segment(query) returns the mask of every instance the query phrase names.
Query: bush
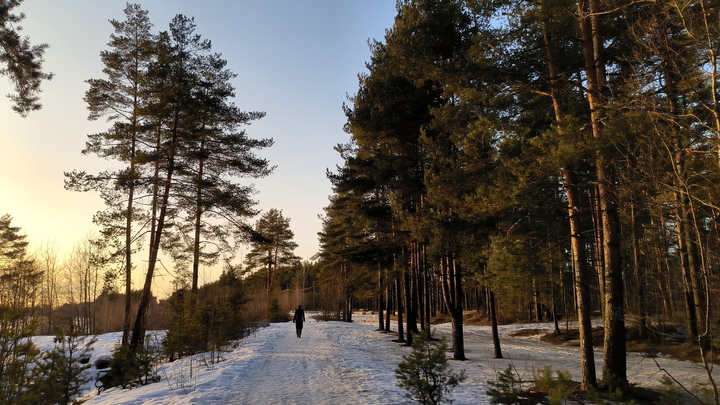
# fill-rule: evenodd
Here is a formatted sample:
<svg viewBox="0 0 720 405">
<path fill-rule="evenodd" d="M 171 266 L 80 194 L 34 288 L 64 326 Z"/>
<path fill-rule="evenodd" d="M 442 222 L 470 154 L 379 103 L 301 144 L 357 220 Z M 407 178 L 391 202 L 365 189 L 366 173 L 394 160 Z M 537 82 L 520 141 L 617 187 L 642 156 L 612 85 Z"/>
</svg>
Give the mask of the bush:
<svg viewBox="0 0 720 405">
<path fill-rule="evenodd" d="M 106 380 L 103 384 L 104 389 L 119 386 L 125 388 L 130 388 L 140 385 L 144 385 L 159 381 L 160 378 L 156 371 L 156 366 L 160 360 L 160 344 L 154 339 L 153 335 L 147 334 L 145 340 L 145 345 L 140 347 L 134 352 L 130 351 L 127 347 L 121 346 L 115 350 L 105 375 Z"/>
<path fill-rule="evenodd" d="M 576 384 L 571 380 L 569 371 L 563 370 L 556 370 L 555 373 L 556 377 L 553 377 L 553 371 L 550 366 L 546 366 L 540 370 L 540 374 L 536 383 L 537 388 L 546 393 L 547 393 L 549 405 L 561 405 L 572 394 L 573 388 Z"/>
<path fill-rule="evenodd" d="M 597 403 L 601 404 L 608 403 L 619 402 L 624 398 L 626 393 L 622 389 L 625 385 L 621 379 L 609 374 L 604 374 L 602 378 L 598 382 L 598 387 L 588 387 L 588 389 L 584 395 L 585 398 L 593 403 Z"/>
<path fill-rule="evenodd" d="M 53 350 L 43 354 L 32 371 L 32 383 L 22 395 L 22 402 L 40 405 L 52 405 L 56 404 L 63 405 L 74 403 L 74 400 L 82 394 L 83 385 L 89 381 L 85 372 L 91 365 L 81 363 L 80 359 L 85 358 L 96 340 L 92 339 L 85 344 L 85 337 L 81 337 L 76 333 L 60 333 L 54 340 Z"/>
<path fill-rule="evenodd" d="M 0 403 L 11 403 L 17 400 L 32 382 L 30 377 L 31 367 L 40 357 L 40 352 L 29 337 L 33 335 L 37 329 L 37 322 L 25 322 L 22 311 L 0 303 Z"/>
<path fill-rule="evenodd" d="M 486 393 L 491 397 L 491 404 L 522 404 L 525 398 L 526 398 L 530 395 L 529 391 L 522 388 L 523 383 L 519 377 L 513 371 L 510 365 L 505 370 L 497 375 L 497 381 L 486 381 L 493 388 L 489 388 Z"/>
<path fill-rule="evenodd" d="M 176 290 L 169 299 L 169 311 L 171 315 L 167 334 L 164 341 L 164 351 L 171 361 L 180 358 L 207 351 L 222 352 L 235 341 L 243 338 L 249 329 L 248 322 L 241 314 L 245 301 L 240 280 L 231 273 L 224 272 L 218 281 L 202 286 L 195 295 L 187 289 Z"/>
<path fill-rule="evenodd" d="M 679 405 L 685 403 L 686 398 L 684 398 L 682 394 L 677 387 L 675 387 L 672 380 L 667 376 L 663 375 L 661 379 L 661 384 L 664 386 L 661 390 L 661 396 L 660 405 Z"/>
<path fill-rule="evenodd" d="M 271 322 L 276 323 L 288 322 L 290 320 L 289 316 L 288 311 L 283 310 L 280 306 L 277 299 L 272 299 L 270 303 L 269 310 L 269 318 Z"/>
<path fill-rule="evenodd" d="M 409 355 L 403 356 L 403 360 L 398 366 L 395 372 L 398 382 L 398 386 L 405 388 L 407 397 L 424 405 L 433 404 L 450 403 L 453 401 L 447 397 L 450 391 L 466 378 L 464 370 L 457 374 L 448 368 L 448 363 L 446 355 L 447 349 L 447 343 L 444 338 L 435 342 L 419 338 L 415 338 L 412 347 L 412 351 Z"/>
</svg>

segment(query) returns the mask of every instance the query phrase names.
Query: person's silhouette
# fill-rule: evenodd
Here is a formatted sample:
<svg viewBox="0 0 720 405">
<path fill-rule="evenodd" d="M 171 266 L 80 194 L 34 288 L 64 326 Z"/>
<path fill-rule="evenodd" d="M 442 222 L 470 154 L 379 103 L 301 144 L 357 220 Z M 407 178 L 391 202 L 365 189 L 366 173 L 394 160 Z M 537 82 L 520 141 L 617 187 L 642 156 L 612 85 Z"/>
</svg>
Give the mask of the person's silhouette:
<svg viewBox="0 0 720 405">
<path fill-rule="evenodd" d="M 293 319 L 293 323 L 295 323 L 296 327 L 296 333 L 298 338 L 300 338 L 302 333 L 303 325 L 305 318 L 304 310 L 303 310 L 301 305 L 298 305 L 298 307 L 295 311 Z"/>
</svg>

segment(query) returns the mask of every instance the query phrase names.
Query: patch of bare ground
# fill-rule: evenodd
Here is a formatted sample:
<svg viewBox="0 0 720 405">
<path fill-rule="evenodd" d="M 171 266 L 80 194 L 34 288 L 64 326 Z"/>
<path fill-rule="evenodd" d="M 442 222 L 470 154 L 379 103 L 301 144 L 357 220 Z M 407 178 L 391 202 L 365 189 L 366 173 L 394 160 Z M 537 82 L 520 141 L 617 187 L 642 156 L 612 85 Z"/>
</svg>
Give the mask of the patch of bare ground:
<svg viewBox="0 0 720 405">
<path fill-rule="evenodd" d="M 480 326 L 489 326 L 490 324 L 486 316 L 481 314 L 474 311 L 472 312 L 468 311 L 463 314 L 463 325 Z M 453 322 L 449 314 L 438 313 L 435 317 L 432 317 L 430 321 L 431 325 L 434 325 Z"/>
<path fill-rule="evenodd" d="M 560 334 L 550 333 L 541 336 L 540 340 L 547 343 L 556 344 L 566 344 L 572 346 L 579 346 L 579 329 L 562 329 Z M 602 347 L 603 339 L 603 327 L 596 327 L 592 329 L 593 339 L 593 347 Z"/>
<path fill-rule="evenodd" d="M 515 331 L 509 334 L 509 336 L 514 337 L 528 337 L 541 335 L 545 333 L 546 333 L 546 329 L 532 328 L 526 328 Z"/>
<path fill-rule="evenodd" d="M 487 316 L 477 312 L 465 312 L 463 319 L 464 324 L 468 325 L 479 326 L 489 326 L 490 322 L 487 317 Z"/>
<path fill-rule="evenodd" d="M 447 323 L 451 322 L 451 317 L 447 314 L 443 314 L 439 313 L 441 314 L 437 314 L 437 316 L 431 318 L 430 323 L 432 325 Z"/>
<path fill-rule="evenodd" d="M 627 352 L 633 352 L 644 353 L 648 355 L 653 356 L 660 354 L 676 360 L 685 361 L 702 362 L 699 345 L 688 343 L 662 339 L 662 336 L 653 338 L 643 337 L 639 337 L 635 329 L 628 329 L 626 348 Z M 577 329 L 571 329 L 567 330 L 562 330 L 560 334 L 548 333 L 540 337 L 541 341 L 553 344 L 564 344 L 574 346 L 579 346 L 579 333 Z M 602 347 L 603 343 L 603 335 L 604 331 L 602 327 L 595 327 L 593 330 L 593 347 Z M 720 354 L 715 350 L 706 350 L 706 354 L 708 361 L 716 364 L 720 364 Z"/>
</svg>

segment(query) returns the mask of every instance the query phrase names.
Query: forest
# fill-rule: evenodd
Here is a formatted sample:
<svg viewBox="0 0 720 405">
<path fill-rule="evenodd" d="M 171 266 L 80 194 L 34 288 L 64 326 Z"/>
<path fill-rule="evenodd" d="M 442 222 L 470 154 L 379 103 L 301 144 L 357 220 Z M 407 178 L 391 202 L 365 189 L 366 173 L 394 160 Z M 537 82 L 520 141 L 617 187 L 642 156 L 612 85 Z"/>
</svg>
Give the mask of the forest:
<svg viewBox="0 0 720 405">
<path fill-rule="evenodd" d="M 170 360 L 228 345 L 265 321 L 284 322 L 298 302 L 323 318 L 351 322 L 355 309 L 375 313 L 379 331 L 395 333 L 400 344 L 431 338 L 432 323 L 444 318 L 452 322 L 451 358 L 465 361 L 463 325 L 472 320 L 492 325 L 496 357 L 503 357 L 496 326 L 513 322 L 554 321 L 554 334 L 568 333 L 568 321 L 577 321 L 582 389 L 628 387 L 626 356 L 629 338 L 659 343 L 675 336 L 697 352 L 708 371 L 712 365 L 719 316 L 714 312 L 718 281 L 720 146 L 720 3 L 714 0 L 535 0 L 398 0 L 396 18 L 382 40 L 370 40 L 367 72 L 358 75 L 358 87 L 344 104 L 346 140 L 335 147 L 343 162 L 326 173 L 333 192 L 321 218 L 320 249 L 310 262 L 299 260 L 290 221 L 280 210 L 259 211 L 248 180 L 270 176 L 275 167 L 256 153 L 273 145 L 273 139 L 253 139 L 245 128 L 266 113 L 240 110 L 234 103 L 233 73 L 208 40 L 196 33 L 193 18 L 178 14 L 164 31 L 154 33 L 147 11 L 137 4 L 127 4 L 124 21 L 111 20 L 114 32 L 101 56 L 102 77 L 88 79 L 85 97 L 91 120 L 107 119 L 107 131 L 89 135 L 82 153 L 113 161 L 115 169 L 92 174 L 80 169 L 65 173 L 66 190 L 99 193 L 106 207 L 92 216 L 101 233 L 74 251 L 67 263 L 59 263 L 50 246 L 30 253 L 26 237 L 7 214 L 0 219 L 0 358 L 0 402 L 39 401 L 26 359 L 41 355 L 24 343 L 31 334 L 87 335 L 111 331 L 124 332 L 110 369 L 117 385 L 138 383 L 146 373 L 145 332 L 165 328 L 164 355 Z M 22 116 L 40 108 L 39 87 L 50 75 L 41 68 L 45 44 L 33 46 L 11 28 L 25 16 L 10 13 L 22 0 L 0 2 L 2 75 L 14 82 L 13 109 Z M 151 289 L 161 256 L 173 262 L 173 294 L 160 302 Z M 202 285 L 199 275 L 200 266 L 221 266 L 220 279 Z M 602 346 L 602 375 L 597 375 L 592 346 Z M 142 269 L 143 289 L 132 290 L 134 269 Z M 593 319 L 601 319 L 601 335 L 593 334 Z M 249 253 L 238 260 L 239 246 L 249 246 Z M 720 397 L 708 372 L 716 403 Z"/>
<path fill-rule="evenodd" d="M 493 1 L 434 1 L 398 1 L 398 14 L 383 41 L 372 41 L 368 73 L 359 76 L 359 88 L 345 106 L 349 142 L 336 145 L 344 163 L 328 174 L 335 192 L 325 210 L 320 265 L 338 283 L 343 314 L 359 303 L 378 310 L 378 327 L 389 331 L 392 313 L 397 314 L 399 341 L 411 340 L 414 335 L 428 333 L 433 316 L 446 311 L 453 323 L 453 359 L 464 360 L 463 325 L 469 311 L 476 310 L 492 324 L 553 318 L 559 335 L 558 319 L 578 319 L 583 389 L 603 384 L 627 386 L 626 355 L 628 333 L 660 342 L 677 330 L 708 361 L 716 341 L 718 264 L 718 186 L 720 118 L 719 91 L 719 5 L 716 1 L 615 1 L 611 0 Z M 602 375 L 596 375 L 592 345 L 603 346 Z M 602 318 L 603 332 L 600 341 L 592 333 L 592 317 Z M 496 356 L 503 355 L 496 341 Z"/>
</svg>

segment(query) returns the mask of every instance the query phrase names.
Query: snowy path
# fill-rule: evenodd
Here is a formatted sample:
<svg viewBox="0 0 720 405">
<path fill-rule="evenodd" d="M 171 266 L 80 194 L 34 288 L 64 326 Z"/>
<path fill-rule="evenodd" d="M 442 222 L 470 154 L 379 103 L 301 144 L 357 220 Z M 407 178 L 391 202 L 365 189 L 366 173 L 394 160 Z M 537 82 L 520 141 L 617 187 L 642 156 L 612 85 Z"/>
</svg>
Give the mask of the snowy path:
<svg viewBox="0 0 720 405">
<path fill-rule="evenodd" d="M 354 323 L 307 321 L 301 340 L 296 338 L 293 323 L 273 324 L 242 340 L 238 348 L 223 355 L 223 360 L 209 368 L 197 358 L 186 358 L 161 366 L 159 373 L 163 381 L 129 390 L 111 389 L 98 396 L 93 391 L 87 395 L 87 405 L 232 404 L 253 405 L 282 404 L 339 405 L 348 404 L 371 405 L 411 404 L 401 388 L 397 387 L 394 372 L 403 355 L 409 353 L 410 349 L 392 341 L 395 336 L 377 332 L 373 316 L 356 315 Z M 470 359 L 464 362 L 450 361 L 449 365 L 456 371 L 465 369 L 468 379 L 452 392 L 456 404 L 489 404 L 487 381 L 496 379 L 496 374 L 511 364 L 524 380 L 535 380 L 538 369 L 550 364 L 556 370 L 568 370 L 576 380 L 579 376 L 579 353 L 577 347 L 549 345 L 539 341 L 538 337 L 512 338 L 508 336 L 512 331 L 523 328 L 551 328 L 549 324 L 500 326 L 503 359 L 494 359 L 490 327 L 465 326 L 466 355 Z M 631 352 L 628 356 L 628 375 L 632 383 L 658 388 L 661 374 L 653 361 Z M 675 361 L 662 357 L 657 360 L 676 377 L 696 389 L 706 378 L 700 366 L 694 363 Z M 101 335 L 96 347 L 96 356 L 107 353 L 119 335 Z M 434 326 L 436 336 L 450 336 L 450 324 Z M 602 352 L 596 351 L 597 369 L 601 368 Z"/>
<path fill-rule="evenodd" d="M 302 339 L 296 337 L 292 326 L 277 327 L 264 337 L 271 341 L 268 351 L 262 355 L 254 357 L 248 365 L 253 371 L 252 375 L 236 375 L 237 379 L 229 388 L 227 403 L 254 404 L 338 404 L 345 403 L 370 404 L 381 403 L 378 398 L 372 398 L 372 374 L 364 367 L 352 364 L 345 356 L 354 357 L 363 352 L 368 357 L 372 357 L 372 349 L 368 346 L 376 341 L 368 342 L 367 338 L 354 341 L 352 347 L 342 346 L 336 341 L 343 339 L 342 327 L 334 328 L 313 328 L 312 322 L 304 331 Z"/>
<path fill-rule="evenodd" d="M 185 359 L 164 366 L 159 374 L 164 378 L 162 382 L 126 391 L 112 389 L 98 396 L 91 392 L 87 404 L 234 404 L 310 404 L 317 405 L 360 404 L 409 404 L 402 390 L 395 385 L 394 369 L 401 360 L 402 348 L 392 341 L 392 335 L 380 334 L 370 323 L 306 322 L 302 337 L 297 339 L 293 323 L 274 324 L 243 340 L 239 348 L 223 355 L 224 359 L 209 370 Z"/>
</svg>

